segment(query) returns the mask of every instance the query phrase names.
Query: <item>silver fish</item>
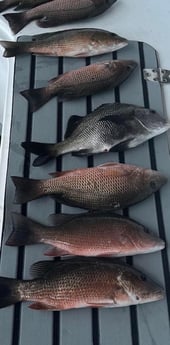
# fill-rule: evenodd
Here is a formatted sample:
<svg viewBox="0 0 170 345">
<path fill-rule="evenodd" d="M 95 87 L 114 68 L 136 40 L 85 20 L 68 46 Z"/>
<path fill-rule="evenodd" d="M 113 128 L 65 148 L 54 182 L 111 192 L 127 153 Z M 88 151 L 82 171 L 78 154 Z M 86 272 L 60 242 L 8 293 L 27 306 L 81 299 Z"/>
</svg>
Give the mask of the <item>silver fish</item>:
<svg viewBox="0 0 170 345">
<path fill-rule="evenodd" d="M 35 159 L 33 165 L 38 166 L 44 164 L 55 157 L 72 152 L 77 155 L 86 155 L 112 151 L 120 151 L 136 147 L 149 139 L 166 131 L 170 128 L 170 124 L 166 119 L 162 117 L 154 110 L 128 104 L 109 103 L 100 106 L 91 113 L 84 117 L 76 116 L 72 116 L 69 121 L 65 136 L 65 140 L 56 144 L 50 144 L 31 142 L 26 142 L 22 143 L 22 146 L 40 157 Z"/>
</svg>

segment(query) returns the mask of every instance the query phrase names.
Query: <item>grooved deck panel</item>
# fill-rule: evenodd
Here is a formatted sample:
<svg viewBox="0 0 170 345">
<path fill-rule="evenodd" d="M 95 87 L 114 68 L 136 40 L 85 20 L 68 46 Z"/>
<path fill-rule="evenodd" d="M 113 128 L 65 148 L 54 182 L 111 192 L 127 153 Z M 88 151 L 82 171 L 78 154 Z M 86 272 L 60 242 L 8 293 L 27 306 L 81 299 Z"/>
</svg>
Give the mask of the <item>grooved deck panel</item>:
<svg viewBox="0 0 170 345">
<path fill-rule="evenodd" d="M 33 201 L 23 206 L 13 204 L 15 189 L 10 177 L 12 175 L 23 176 L 33 178 L 47 178 L 50 172 L 98 165 L 110 161 L 118 161 L 160 170 L 170 178 L 170 163 L 168 140 L 166 133 L 138 147 L 122 153 L 112 153 L 100 154 L 89 158 L 85 157 L 79 158 L 69 154 L 38 168 L 31 166 L 35 155 L 27 153 L 20 145 L 23 140 L 31 141 L 54 142 L 63 140 L 69 117 L 74 114 L 83 116 L 103 103 L 118 101 L 154 108 L 164 116 L 160 84 L 143 81 L 142 68 L 158 68 L 156 52 L 148 45 L 136 42 L 129 42 L 129 46 L 115 53 L 84 59 L 61 58 L 25 55 L 16 58 L 14 84 L 13 108 L 5 204 L 5 216 L 0 267 L 1 275 L 26 279 L 30 278 L 29 271 L 30 265 L 36 261 L 45 259 L 43 254 L 48 245 L 34 245 L 23 248 L 7 247 L 5 243 L 12 229 L 11 220 L 11 211 L 16 211 L 40 222 L 46 224 L 48 215 L 55 212 L 71 213 L 82 212 L 81 210 L 63 205 L 56 204 L 54 200 L 48 197 Z M 170 330 L 169 326 L 170 310 L 170 278 L 169 274 L 170 256 L 170 214 L 169 210 L 170 200 L 170 179 L 168 183 L 158 192 L 146 200 L 128 209 L 129 216 L 135 220 L 141 222 L 156 234 L 165 240 L 167 245 L 165 251 L 144 255 L 139 255 L 126 260 L 140 269 L 166 289 L 166 297 L 163 301 L 131 307 L 107 309 L 80 309 L 58 312 L 35 311 L 28 308 L 28 302 L 0 310 L 0 344 L 7 345 L 79 345 L 170 345 Z M 103 92 L 99 95 L 61 103 L 57 103 L 57 97 L 53 99 L 36 112 L 32 114 L 26 101 L 19 92 L 30 87 L 41 87 L 46 85 L 48 80 L 63 72 L 81 67 L 90 63 L 113 59 L 133 59 L 138 62 L 138 67 L 128 80 L 123 83 L 119 88 Z M 27 40 L 26 36 L 21 40 Z"/>
</svg>

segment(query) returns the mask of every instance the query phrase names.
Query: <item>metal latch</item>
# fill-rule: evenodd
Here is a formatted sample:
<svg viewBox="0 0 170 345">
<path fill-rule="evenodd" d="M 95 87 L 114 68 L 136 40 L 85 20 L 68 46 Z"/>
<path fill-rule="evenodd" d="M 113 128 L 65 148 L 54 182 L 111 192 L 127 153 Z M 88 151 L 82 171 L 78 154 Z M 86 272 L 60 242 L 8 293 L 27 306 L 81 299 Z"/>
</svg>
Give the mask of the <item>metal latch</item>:
<svg viewBox="0 0 170 345">
<path fill-rule="evenodd" d="M 170 70 L 163 69 L 159 68 L 155 69 L 144 69 L 143 71 L 144 75 L 144 79 L 148 81 L 153 81 L 157 82 L 155 81 L 162 83 L 170 83 Z"/>
</svg>

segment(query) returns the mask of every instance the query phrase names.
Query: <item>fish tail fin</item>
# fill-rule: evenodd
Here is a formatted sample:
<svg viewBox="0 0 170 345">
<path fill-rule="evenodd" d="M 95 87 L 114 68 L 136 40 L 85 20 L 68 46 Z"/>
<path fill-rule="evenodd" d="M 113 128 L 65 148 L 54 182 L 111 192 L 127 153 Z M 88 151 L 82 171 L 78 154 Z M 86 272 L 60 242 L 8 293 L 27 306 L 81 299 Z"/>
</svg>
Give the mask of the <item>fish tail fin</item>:
<svg viewBox="0 0 170 345">
<path fill-rule="evenodd" d="M 23 147 L 28 150 L 28 151 L 37 155 L 40 155 L 34 160 L 33 165 L 34 166 L 40 166 L 46 163 L 53 158 L 58 156 L 55 150 L 54 151 L 55 145 L 56 144 L 50 144 L 35 142 L 24 142 L 22 143 L 22 147 Z"/>
<path fill-rule="evenodd" d="M 13 231 L 10 235 L 6 243 L 6 245 L 13 246 L 21 246 L 34 244 L 39 243 L 41 242 L 42 234 L 41 228 L 44 227 L 39 224 L 24 216 L 16 213 L 13 213 L 12 215 Z"/>
<path fill-rule="evenodd" d="M 20 92 L 22 96 L 23 96 L 28 100 L 30 107 L 31 112 L 35 112 L 36 111 L 42 106 L 50 100 L 51 96 L 49 92 L 48 93 L 48 88 L 44 87 L 43 88 L 31 89 Z"/>
<path fill-rule="evenodd" d="M 5 50 L 3 54 L 4 57 L 11 57 L 25 53 L 24 52 L 24 44 L 20 42 L 4 41 L 0 41 L 0 43 L 3 47 L 4 49 L 5 47 Z"/>
<path fill-rule="evenodd" d="M 26 12 L 22 12 L 18 13 L 8 13 L 3 15 L 8 22 L 11 29 L 14 33 L 15 34 L 17 34 L 21 29 L 27 25 L 29 21 L 28 20 L 26 16 Z"/>
<path fill-rule="evenodd" d="M 17 204 L 22 204 L 40 197 L 43 193 L 41 180 L 37 180 L 24 178 L 20 177 L 13 176 L 12 178 L 13 182 L 15 185 L 16 189 L 14 202 Z"/>
<path fill-rule="evenodd" d="M 10 278 L 0 277 L 0 308 L 3 308 L 11 305 L 21 301 L 22 299 L 18 288 L 19 286 L 19 281 L 15 279 Z"/>
</svg>

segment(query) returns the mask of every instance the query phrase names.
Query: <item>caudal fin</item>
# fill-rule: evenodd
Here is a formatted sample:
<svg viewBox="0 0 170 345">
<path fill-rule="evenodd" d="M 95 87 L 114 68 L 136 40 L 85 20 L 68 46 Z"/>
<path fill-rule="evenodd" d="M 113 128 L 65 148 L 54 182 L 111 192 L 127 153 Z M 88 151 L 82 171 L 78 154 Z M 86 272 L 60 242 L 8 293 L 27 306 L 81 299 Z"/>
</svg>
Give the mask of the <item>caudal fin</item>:
<svg viewBox="0 0 170 345">
<path fill-rule="evenodd" d="M 55 144 L 48 144 L 36 142 L 24 142 L 21 144 L 23 148 L 24 148 L 30 152 L 35 154 L 40 156 L 36 158 L 33 163 L 33 166 L 40 166 L 46 163 L 52 159 L 57 156 L 54 150 Z"/>
<path fill-rule="evenodd" d="M 41 180 L 37 180 L 24 178 L 20 177 L 12 176 L 14 177 L 11 177 L 16 188 L 14 203 L 18 204 L 22 204 L 35 199 L 38 198 L 43 195 L 43 190 Z"/>
<path fill-rule="evenodd" d="M 14 33 L 15 34 L 16 34 L 29 23 L 29 21 L 26 16 L 26 12 L 22 12 L 18 13 L 8 13 L 3 15 L 8 22 L 11 29 Z"/>
<path fill-rule="evenodd" d="M 48 93 L 48 88 L 44 87 L 44 88 L 31 89 L 20 92 L 21 94 L 22 95 L 28 100 L 30 107 L 31 112 L 35 112 L 36 111 L 51 99 L 51 96 L 49 92 Z"/>
<path fill-rule="evenodd" d="M 20 246 L 29 245 L 33 244 L 40 243 L 43 236 L 41 231 L 43 227 L 39 223 L 35 222 L 28 218 L 22 215 L 15 213 L 12 214 L 13 231 L 9 237 L 6 243 L 6 245 L 13 246 Z"/>
<path fill-rule="evenodd" d="M 23 43 L 25 42 L 20 42 L 4 41 L 0 41 L 0 45 L 2 45 L 5 49 L 4 53 L 3 54 L 4 57 L 11 57 L 25 53 L 27 50 L 23 48 L 26 48 L 25 44 Z"/>
<path fill-rule="evenodd" d="M 19 281 L 10 278 L 0 277 L 0 308 L 3 308 L 21 301 L 22 300 L 20 295 L 19 288 Z"/>
</svg>

